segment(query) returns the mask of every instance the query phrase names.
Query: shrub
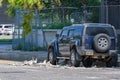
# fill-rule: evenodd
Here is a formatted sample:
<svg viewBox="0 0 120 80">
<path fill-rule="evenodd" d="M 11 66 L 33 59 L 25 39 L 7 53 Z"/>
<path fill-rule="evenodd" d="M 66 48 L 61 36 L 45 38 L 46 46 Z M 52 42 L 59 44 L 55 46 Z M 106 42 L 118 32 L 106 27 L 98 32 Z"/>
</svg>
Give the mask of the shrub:
<svg viewBox="0 0 120 80">
<path fill-rule="evenodd" d="M 12 42 L 12 39 L 0 39 L 0 42 Z"/>
<path fill-rule="evenodd" d="M 26 45 L 18 44 L 17 46 L 12 49 L 17 50 L 30 51 L 46 51 L 47 49 L 47 47 L 43 47 L 35 46 L 35 45 L 30 47 L 24 46 Z"/>
</svg>

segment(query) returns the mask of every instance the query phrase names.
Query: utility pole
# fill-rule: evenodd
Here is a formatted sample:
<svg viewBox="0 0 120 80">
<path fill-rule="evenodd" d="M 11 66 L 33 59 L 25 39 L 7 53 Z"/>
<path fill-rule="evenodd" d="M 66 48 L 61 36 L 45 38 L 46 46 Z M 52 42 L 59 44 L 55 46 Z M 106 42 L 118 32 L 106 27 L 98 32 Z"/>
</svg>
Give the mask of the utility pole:
<svg viewBox="0 0 120 80">
<path fill-rule="evenodd" d="M 83 8 L 84 9 L 83 12 L 84 20 L 84 24 L 86 21 L 86 17 L 87 11 L 86 6 L 86 2 L 82 2 Z"/>
</svg>

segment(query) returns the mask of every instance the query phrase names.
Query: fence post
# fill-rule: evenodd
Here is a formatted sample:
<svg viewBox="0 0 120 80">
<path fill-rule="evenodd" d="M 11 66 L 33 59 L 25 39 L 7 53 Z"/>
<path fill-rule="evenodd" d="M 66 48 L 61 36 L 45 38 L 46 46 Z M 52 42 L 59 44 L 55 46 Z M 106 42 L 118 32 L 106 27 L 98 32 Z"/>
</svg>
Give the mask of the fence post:
<svg viewBox="0 0 120 80">
<path fill-rule="evenodd" d="M 101 0 L 101 21 L 99 22 L 104 23 L 105 21 L 105 11 L 104 0 Z"/>
</svg>

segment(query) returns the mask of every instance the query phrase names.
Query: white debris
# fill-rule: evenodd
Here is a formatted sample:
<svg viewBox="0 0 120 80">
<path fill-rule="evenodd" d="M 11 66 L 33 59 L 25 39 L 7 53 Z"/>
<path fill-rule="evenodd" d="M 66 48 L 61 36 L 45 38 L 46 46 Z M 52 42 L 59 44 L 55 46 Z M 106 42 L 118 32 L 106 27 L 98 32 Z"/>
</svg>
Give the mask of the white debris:
<svg viewBox="0 0 120 80">
<path fill-rule="evenodd" d="M 44 61 L 39 63 L 39 66 L 45 66 L 47 67 L 50 66 L 48 67 L 53 66 L 49 61 L 48 63 L 45 59 Z"/>
<path fill-rule="evenodd" d="M 32 58 L 33 59 L 29 61 L 25 60 L 27 61 L 24 61 L 24 65 L 30 65 L 37 64 L 37 57 L 36 59 Z"/>
<path fill-rule="evenodd" d="M 16 64 L 11 64 L 14 66 L 16 66 Z"/>
<path fill-rule="evenodd" d="M 100 78 L 98 77 L 97 77 L 93 76 L 95 77 L 91 76 L 89 77 L 85 77 L 92 80 L 94 79 L 95 80 Z"/>
<path fill-rule="evenodd" d="M 47 61 L 45 59 L 43 62 L 39 63 L 39 65 L 46 65 Z"/>
</svg>

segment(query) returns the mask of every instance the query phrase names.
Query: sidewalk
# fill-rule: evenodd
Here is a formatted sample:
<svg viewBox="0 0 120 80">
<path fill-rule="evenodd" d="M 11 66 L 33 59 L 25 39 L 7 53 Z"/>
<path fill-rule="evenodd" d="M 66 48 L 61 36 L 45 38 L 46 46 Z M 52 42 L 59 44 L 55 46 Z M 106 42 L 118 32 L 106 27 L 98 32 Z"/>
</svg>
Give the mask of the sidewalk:
<svg viewBox="0 0 120 80">
<path fill-rule="evenodd" d="M 36 58 L 39 60 L 37 61 L 42 61 L 46 59 L 47 59 L 47 51 L 32 51 L 34 52 L 28 51 L 6 51 L 2 50 L 4 51 L 0 51 L 0 59 L 7 60 L 21 61 L 30 60 L 33 58 L 35 59 Z"/>
<path fill-rule="evenodd" d="M 0 64 L 11 65 L 23 65 L 23 62 L 16 61 L 4 60 L 0 60 Z"/>
<path fill-rule="evenodd" d="M 47 59 L 47 51 L 32 51 L 34 52 L 28 51 L 17 51 L 7 50 L 9 51 L 5 50 L 7 51 L 3 50 L 0 50 L 0 64 L 7 64 L 14 65 L 12 64 L 19 65 L 23 64 L 23 61 L 27 60 L 28 61 L 32 60 L 33 58 L 36 59 L 36 57 L 38 62 L 43 61 Z M 120 67 L 120 53 L 118 56 L 118 64 Z"/>
</svg>

